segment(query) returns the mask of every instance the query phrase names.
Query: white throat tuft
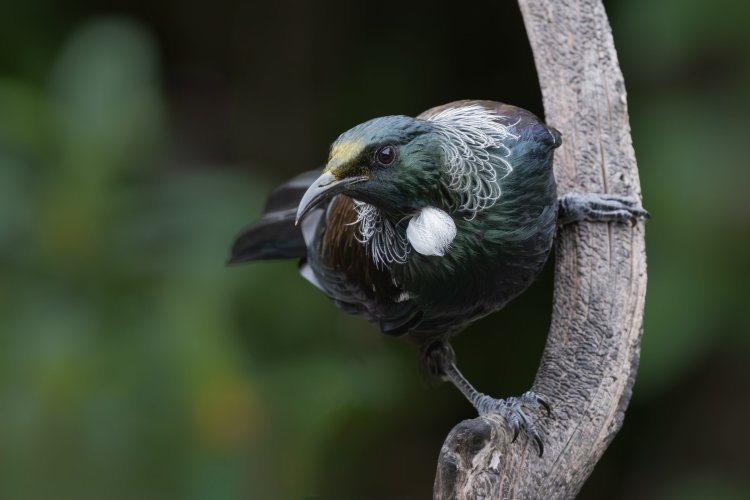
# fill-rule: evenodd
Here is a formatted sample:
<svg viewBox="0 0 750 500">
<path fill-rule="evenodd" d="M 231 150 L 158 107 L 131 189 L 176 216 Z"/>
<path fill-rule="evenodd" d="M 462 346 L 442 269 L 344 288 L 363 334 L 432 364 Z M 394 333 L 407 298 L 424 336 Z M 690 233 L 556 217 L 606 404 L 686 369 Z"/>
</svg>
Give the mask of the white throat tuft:
<svg viewBox="0 0 750 500">
<path fill-rule="evenodd" d="M 409 242 L 416 252 L 428 256 L 443 256 L 446 250 L 456 236 L 457 232 L 455 223 L 449 214 L 442 210 L 434 207 L 426 207 L 421 209 L 419 214 L 411 219 L 406 230 L 406 235 Z"/>
</svg>

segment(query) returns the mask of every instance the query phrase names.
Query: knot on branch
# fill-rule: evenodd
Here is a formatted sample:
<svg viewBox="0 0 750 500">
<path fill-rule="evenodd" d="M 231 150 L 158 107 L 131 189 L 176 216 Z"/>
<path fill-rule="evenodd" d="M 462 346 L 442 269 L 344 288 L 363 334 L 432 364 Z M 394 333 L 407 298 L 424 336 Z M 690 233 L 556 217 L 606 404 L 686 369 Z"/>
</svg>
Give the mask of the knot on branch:
<svg viewBox="0 0 750 500">
<path fill-rule="evenodd" d="M 504 419 L 498 415 L 488 415 L 470 420 L 463 421 L 454 427 L 443 444 L 440 455 L 435 483 L 435 499 L 466 499 L 499 498 L 502 479 L 501 471 L 505 468 L 507 456 L 506 451 L 509 446 L 518 446 L 520 443 L 511 443 L 511 434 Z"/>
</svg>

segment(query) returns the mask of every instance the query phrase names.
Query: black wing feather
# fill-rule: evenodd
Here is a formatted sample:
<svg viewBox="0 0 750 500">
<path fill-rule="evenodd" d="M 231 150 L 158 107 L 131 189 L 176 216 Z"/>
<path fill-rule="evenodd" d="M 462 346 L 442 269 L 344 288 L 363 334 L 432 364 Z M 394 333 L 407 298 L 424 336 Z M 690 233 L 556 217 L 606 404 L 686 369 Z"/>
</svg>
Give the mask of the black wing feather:
<svg viewBox="0 0 750 500">
<path fill-rule="evenodd" d="M 306 247 L 300 227 L 295 225 L 296 212 L 300 201 L 305 192 L 312 183 L 320 174 L 320 170 L 312 170 L 299 175 L 275 189 L 271 194 L 266 202 L 263 213 L 260 219 L 242 231 L 236 238 L 234 242 L 227 264 L 235 264 L 257 260 L 302 258 L 306 257 Z"/>
<path fill-rule="evenodd" d="M 292 209 L 296 210 L 305 192 L 321 174 L 321 170 L 311 170 L 298 175 L 276 188 L 269 196 L 264 207 L 263 214 Z"/>
</svg>

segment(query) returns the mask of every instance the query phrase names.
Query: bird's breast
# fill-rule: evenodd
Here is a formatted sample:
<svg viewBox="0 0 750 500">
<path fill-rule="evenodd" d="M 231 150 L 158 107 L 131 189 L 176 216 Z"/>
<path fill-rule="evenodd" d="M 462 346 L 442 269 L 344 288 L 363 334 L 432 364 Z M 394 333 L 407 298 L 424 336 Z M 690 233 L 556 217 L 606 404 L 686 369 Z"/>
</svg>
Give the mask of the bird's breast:
<svg viewBox="0 0 750 500">
<path fill-rule="evenodd" d="M 383 303 L 390 301 L 394 301 L 403 296 L 404 290 L 397 285 L 390 270 L 385 268 L 379 268 L 368 253 L 367 249 L 359 237 L 359 230 L 354 202 L 351 198 L 340 195 L 333 200 L 328 210 L 325 230 L 322 235 L 320 242 L 320 258 L 337 273 L 341 273 L 350 283 L 358 288 L 370 299 Z"/>
</svg>

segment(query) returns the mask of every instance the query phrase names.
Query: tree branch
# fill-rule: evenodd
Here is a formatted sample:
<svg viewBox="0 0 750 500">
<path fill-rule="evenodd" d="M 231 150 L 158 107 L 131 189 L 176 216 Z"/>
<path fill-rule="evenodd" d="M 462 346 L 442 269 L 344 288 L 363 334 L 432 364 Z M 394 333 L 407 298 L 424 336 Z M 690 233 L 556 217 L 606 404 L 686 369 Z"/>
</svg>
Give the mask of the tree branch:
<svg viewBox="0 0 750 500">
<path fill-rule="evenodd" d="M 487 417 L 460 422 L 449 434 L 440 453 L 434 491 L 435 499 L 516 498 L 574 498 L 622 424 L 638 365 L 646 282 L 646 266 L 643 222 L 632 224 L 577 223 L 560 230 L 557 243 L 552 326 L 533 388 L 553 406 L 554 418 L 546 418 L 541 412 L 533 414 L 545 435 L 545 454 L 540 458 L 524 435 L 514 444 L 503 419 Z M 559 193 L 581 191 L 640 196 L 638 173 L 631 141 L 624 85 L 607 17 L 600 0 L 519 0 L 542 88 L 547 123 L 563 132 L 563 145 L 555 154 L 555 170 Z"/>
</svg>

